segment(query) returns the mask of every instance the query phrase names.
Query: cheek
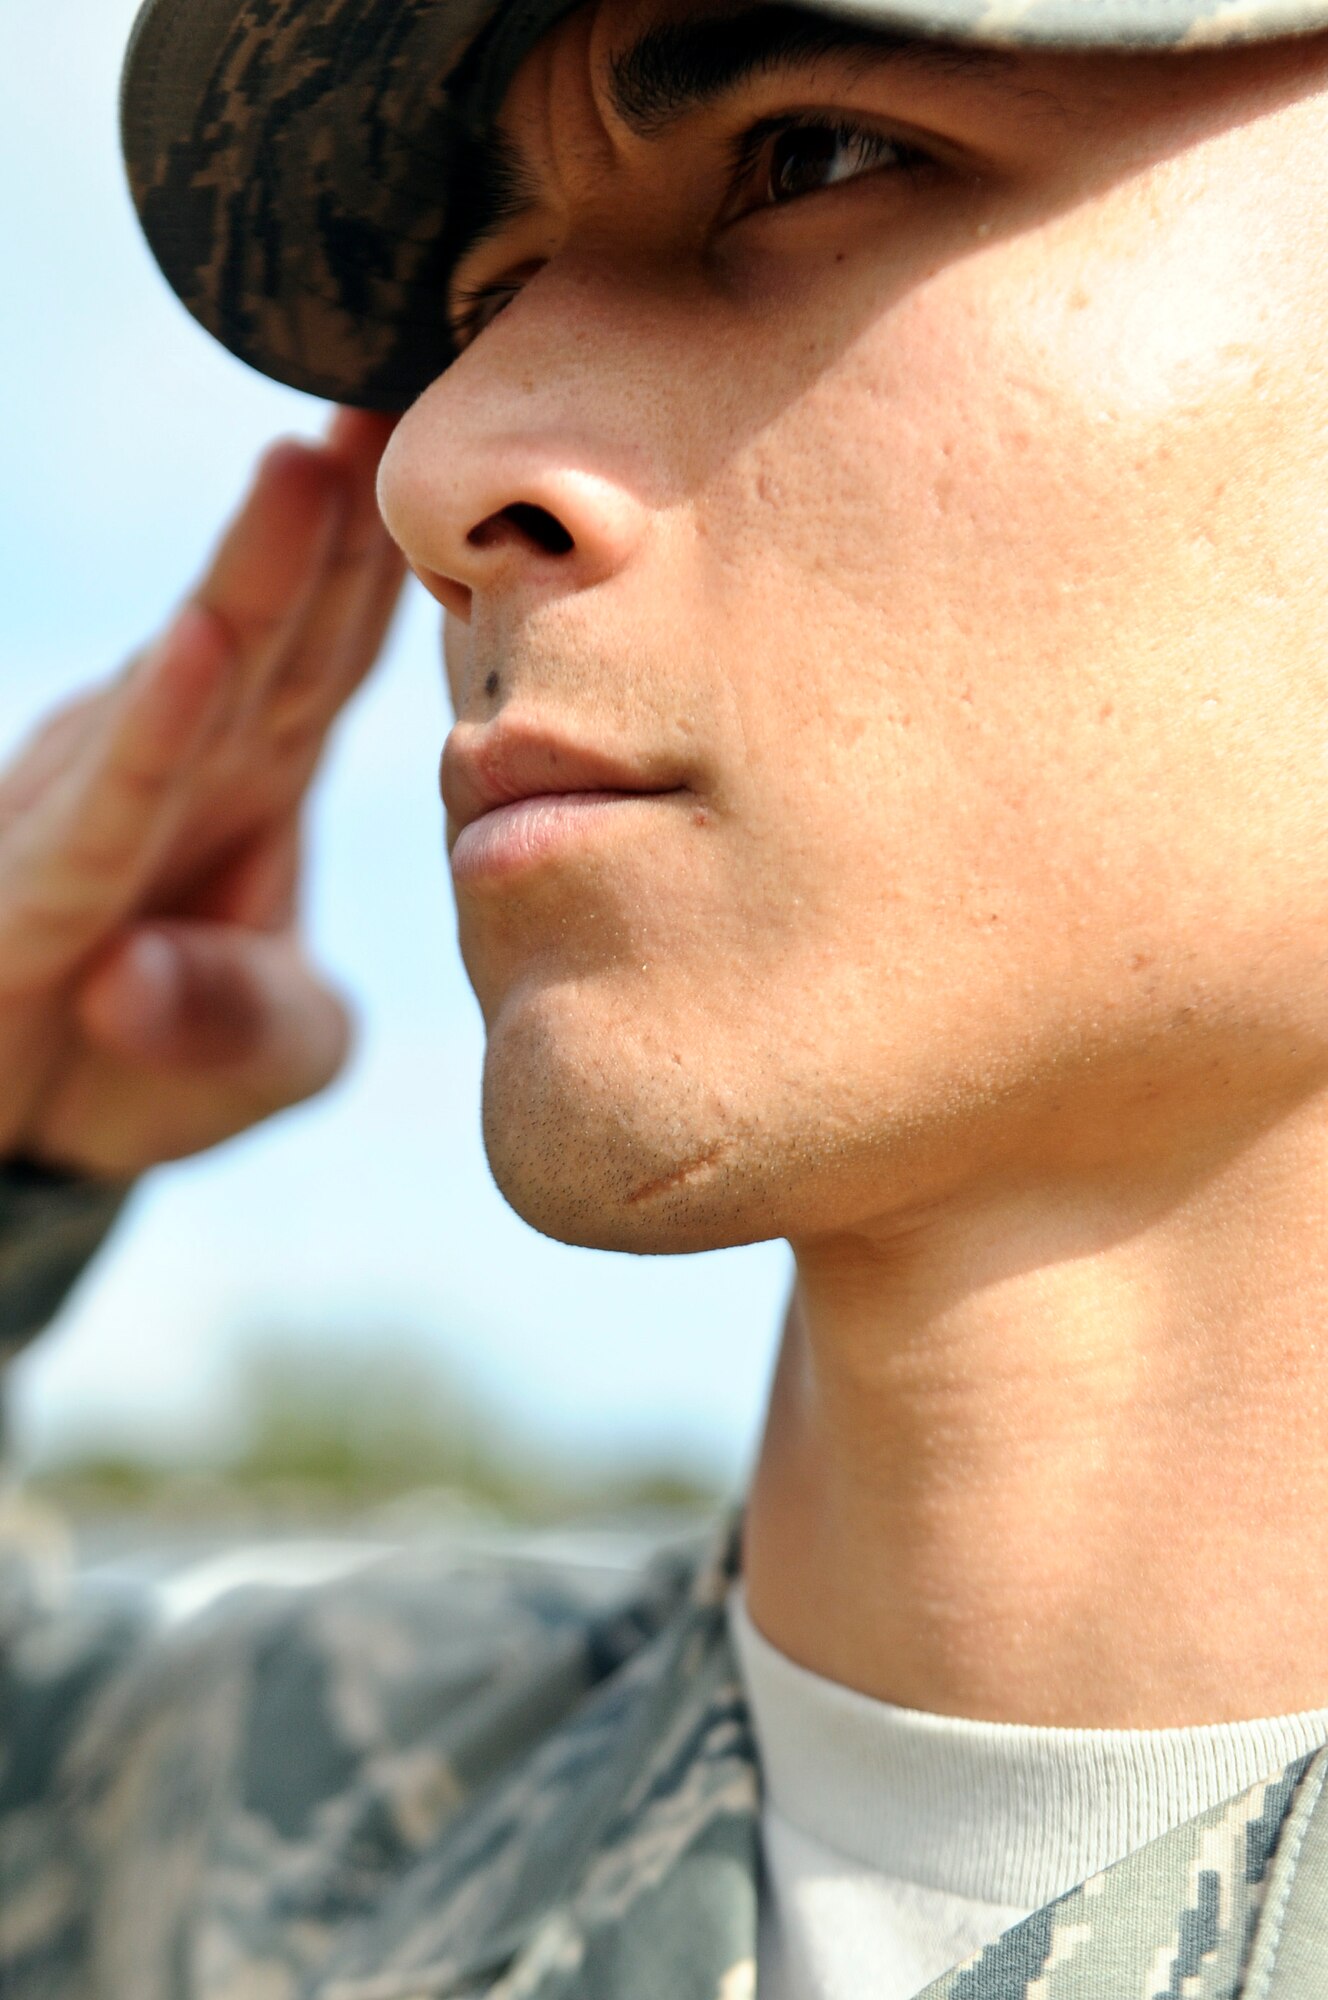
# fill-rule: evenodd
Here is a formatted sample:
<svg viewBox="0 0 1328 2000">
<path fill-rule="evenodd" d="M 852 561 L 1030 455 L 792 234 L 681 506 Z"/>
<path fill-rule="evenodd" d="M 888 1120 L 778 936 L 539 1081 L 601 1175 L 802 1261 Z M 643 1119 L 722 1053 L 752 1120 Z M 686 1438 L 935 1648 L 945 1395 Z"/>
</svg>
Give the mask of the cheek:
<svg viewBox="0 0 1328 2000">
<path fill-rule="evenodd" d="M 729 665 L 725 685 L 743 747 L 744 822 L 759 829 L 775 883 L 828 912 L 887 905 L 901 942 L 1014 921 L 1033 933 L 1093 900 L 1108 931 L 1135 923 L 1149 891 L 1167 880 L 1214 883 L 1249 851 L 1251 800 L 1276 797 L 1310 697 L 1278 688 L 1268 658 L 1305 659 L 1299 622 L 1319 603 L 1326 556 L 1318 470 L 1307 476 L 1305 436 L 1323 436 L 1322 412 L 1307 425 L 1294 319 L 1266 266 L 1275 249 L 1255 226 L 1216 231 L 1213 218 L 1183 205 L 1167 231 L 1140 223 L 1141 191 L 1125 190 L 1116 206 L 954 263 L 881 315 L 736 452 L 702 498 L 714 551 L 703 583 Z M 1304 574 L 1288 577 L 1289 545 Z"/>
<path fill-rule="evenodd" d="M 1270 185 L 1240 134 L 1238 161 L 1199 156 L 1158 167 L 1090 202 L 956 255 L 892 295 L 888 273 L 864 254 L 788 305 L 782 318 L 785 403 L 772 397 L 734 466 L 742 489 L 723 501 L 782 566 L 834 576 L 869 607 L 882 582 L 905 570 L 925 591 L 962 576 L 973 616 L 993 589 L 992 605 L 1033 609 L 1050 614 L 1067 586 L 1111 584 L 1126 557 L 1141 556 L 1140 575 L 1166 566 L 1152 524 L 1192 531 L 1224 473 L 1247 469 L 1250 440 L 1277 432 L 1279 413 L 1304 394 L 1307 355 L 1321 351 L 1325 314 L 1319 190 L 1305 191 L 1301 212 L 1289 216 L 1285 171 L 1275 177 L 1279 211 L 1269 216 Z M 846 334 L 838 350 L 827 347 L 824 328 L 834 320 Z M 806 356 L 823 352 L 813 375 Z"/>
</svg>

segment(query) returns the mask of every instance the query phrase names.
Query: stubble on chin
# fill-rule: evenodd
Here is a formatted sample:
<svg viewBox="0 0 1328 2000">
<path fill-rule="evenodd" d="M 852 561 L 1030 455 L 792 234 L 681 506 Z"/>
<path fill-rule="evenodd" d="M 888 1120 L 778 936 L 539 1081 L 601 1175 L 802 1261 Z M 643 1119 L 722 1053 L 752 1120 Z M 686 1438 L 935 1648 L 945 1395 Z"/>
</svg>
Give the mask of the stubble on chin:
<svg viewBox="0 0 1328 2000">
<path fill-rule="evenodd" d="M 750 1242 L 779 1232 L 762 1216 L 753 1165 L 759 1146 L 752 1121 L 735 1119 L 716 1093 L 672 1061 L 662 1065 L 624 1039 L 588 1035 L 578 1048 L 547 1026 L 498 1022 L 491 1030 L 485 1061 L 482 1118 L 486 1154 L 497 1185 L 510 1206 L 537 1231 L 576 1246 L 650 1254 L 680 1254 Z"/>
</svg>

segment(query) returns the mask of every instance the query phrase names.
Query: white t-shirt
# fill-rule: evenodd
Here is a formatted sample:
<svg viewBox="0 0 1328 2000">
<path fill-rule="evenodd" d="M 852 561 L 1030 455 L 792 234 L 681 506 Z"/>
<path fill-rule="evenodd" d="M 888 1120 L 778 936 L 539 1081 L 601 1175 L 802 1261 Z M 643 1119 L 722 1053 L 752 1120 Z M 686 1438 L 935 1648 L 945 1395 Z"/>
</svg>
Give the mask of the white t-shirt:
<svg viewBox="0 0 1328 2000">
<path fill-rule="evenodd" d="M 1241 1723 L 1146 1731 L 1037 1728 L 937 1716 L 876 1701 L 802 1669 L 768 1643 L 748 1618 L 739 1582 L 728 1601 L 730 1627 L 753 1717 L 764 1782 L 762 1832 L 768 1891 L 761 1907 L 757 1989 L 761 2000 L 906 2000 L 1042 1905 L 1164 1832 L 1272 1774 L 1328 1741 L 1328 1709 Z"/>
</svg>

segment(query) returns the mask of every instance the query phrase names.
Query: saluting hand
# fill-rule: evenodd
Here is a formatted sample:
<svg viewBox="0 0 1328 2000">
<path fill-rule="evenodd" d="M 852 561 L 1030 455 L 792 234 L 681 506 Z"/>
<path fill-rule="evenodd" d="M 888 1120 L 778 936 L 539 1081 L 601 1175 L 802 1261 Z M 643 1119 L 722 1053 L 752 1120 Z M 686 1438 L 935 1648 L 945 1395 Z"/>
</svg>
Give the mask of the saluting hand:
<svg viewBox="0 0 1328 2000">
<path fill-rule="evenodd" d="M 0 778 L 0 1154 L 116 1178 L 211 1145 L 321 1089 L 342 1066 L 351 1040 L 346 1004 L 306 960 L 297 931 L 300 811 L 332 722 L 377 657 L 402 581 L 403 563 L 378 519 L 373 482 L 391 420 L 343 410 L 320 446 L 287 442 L 270 449 L 202 580 L 161 635 L 116 678 L 54 711 Z"/>
</svg>

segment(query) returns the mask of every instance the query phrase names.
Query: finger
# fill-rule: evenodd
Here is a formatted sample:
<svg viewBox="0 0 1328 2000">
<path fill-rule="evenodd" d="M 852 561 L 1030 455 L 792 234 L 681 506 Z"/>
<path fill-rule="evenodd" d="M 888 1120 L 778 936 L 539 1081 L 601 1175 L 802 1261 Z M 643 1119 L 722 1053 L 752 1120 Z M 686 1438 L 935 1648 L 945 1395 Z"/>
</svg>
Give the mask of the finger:
<svg viewBox="0 0 1328 2000">
<path fill-rule="evenodd" d="M 318 594 L 339 535 L 348 499 L 345 471 L 326 449 L 287 439 L 271 447 L 260 462 L 248 496 L 224 536 L 192 597 L 221 621 L 234 636 L 237 656 L 235 699 L 237 720 L 249 714 L 275 664 L 280 662 Z"/>
<path fill-rule="evenodd" d="M 357 688 L 383 650 L 389 629 L 398 607 L 407 573 L 405 561 L 396 545 L 389 541 L 371 586 L 367 592 L 360 626 L 350 637 L 344 669 L 347 696 Z"/>
<path fill-rule="evenodd" d="M 314 607 L 279 683 L 274 683 L 267 727 L 268 740 L 280 753 L 298 749 L 301 743 L 317 746 L 379 657 L 401 590 L 405 567 L 394 544 L 380 531 L 371 550 L 343 566 Z"/>
<path fill-rule="evenodd" d="M 346 503 L 337 540 L 303 624 L 284 659 L 271 673 L 266 700 L 268 725 L 277 741 L 286 741 L 304 731 L 321 733 L 373 663 L 387 620 L 375 617 L 389 578 L 400 577 L 404 566 L 378 514 L 375 474 L 389 425 L 362 412 L 339 412 L 328 443 L 345 477 Z M 377 635 L 366 655 L 365 638 L 377 624 Z"/>
<path fill-rule="evenodd" d="M 342 406 L 334 410 L 327 425 L 325 436 L 327 447 L 342 456 L 358 456 L 368 459 L 375 468 L 400 418 L 398 413 L 383 413 Z"/>
<path fill-rule="evenodd" d="M 79 1023 L 101 1058 L 48 1113 L 42 1145 L 55 1156 L 80 1125 L 99 1128 L 95 1144 L 104 1164 L 119 1149 L 116 1171 L 133 1170 L 128 1150 L 141 1148 L 144 1161 L 202 1148 L 314 1094 L 340 1072 L 352 1044 L 351 1015 L 343 998 L 310 967 L 294 934 L 262 934 L 238 927 L 175 921 L 142 926 L 90 975 L 74 1002 Z M 88 1094 L 99 1100 L 95 1117 L 89 1116 Z"/>
<path fill-rule="evenodd" d="M 189 899 L 189 917 L 271 931 L 289 928 L 295 920 L 302 856 L 301 829 L 297 810 L 280 823 L 266 825 L 227 859 Z"/>
<path fill-rule="evenodd" d="M 318 572 L 335 537 L 338 519 L 345 506 L 346 471 L 324 448 L 289 440 L 273 445 L 260 462 L 247 499 L 223 538 L 191 601 L 218 621 L 235 638 L 238 672 L 235 692 L 238 704 L 257 654 L 299 615 L 303 599 L 316 594 Z M 100 719 L 141 668 L 142 654 L 131 659 L 116 681 L 77 693 L 43 721 L 0 782 L 0 821 L 26 808 L 93 734 Z"/>
<path fill-rule="evenodd" d="M 62 976 L 118 922 L 133 902 L 179 818 L 194 761 L 213 731 L 226 698 L 233 653 L 228 631 L 208 611 L 188 605 L 115 691 L 90 742 L 34 805 L 10 826 L 0 844 L 0 993 L 10 993 Z"/>
<path fill-rule="evenodd" d="M 73 696 L 42 719 L 21 745 L 0 777 L 0 831 L 36 800 L 51 781 L 67 766 L 92 736 L 102 714 L 115 696 L 115 686 L 102 684 Z"/>
</svg>

